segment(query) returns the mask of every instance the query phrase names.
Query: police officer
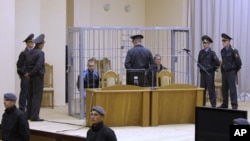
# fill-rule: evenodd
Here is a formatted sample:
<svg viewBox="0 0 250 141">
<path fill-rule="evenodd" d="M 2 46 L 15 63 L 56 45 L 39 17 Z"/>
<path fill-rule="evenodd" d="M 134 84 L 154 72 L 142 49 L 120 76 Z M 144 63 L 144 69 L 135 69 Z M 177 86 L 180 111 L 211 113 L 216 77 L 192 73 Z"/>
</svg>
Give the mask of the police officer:
<svg viewBox="0 0 250 141">
<path fill-rule="evenodd" d="M 19 54 L 18 60 L 16 64 L 17 68 L 17 72 L 19 76 L 20 80 L 20 86 L 19 103 L 19 109 L 23 111 L 27 110 L 26 109 L 27 99 L 28 94 L 28 90 L 29 86 L 28 87 L 29 81 L 30 80 L 24 77 L 24 76 L 27 72 L 27 70 L 25 68 L 25 63 L 27 58 L 30 51 L 33 47 L 34 43 L 33 42 L 34 34 L 30 34 L 23 42 L 27 43 L 26 44 L 26 48 Z"/>
<path fill-rule="evenodd" d="M 30 79 L 30 84 L 29 89 L 30 91 L 28 97 L 28 104 L 27 111 L 28 119 L 30 119 L 32 121 L 45 121 L 39 117 L 41 103 L 43 91 L 44 78 L 45 68 L 44 64 L 45 62 L 44 52 L 42 50 L 44 46 L 45 41 L 44 40 L 45 36 L 46 35 L 42 34 L 35 39 L 34 40 L 35 45 L 34 49 L 31 50 L 27 63 L 28 67 L 28 72 L 25 76 Z"/>
<path fill-rule="evenodd" d="M 128 69 L 147 69 L 151 66 L 149 65 L 153 65 L 154 63 L 153 57 L 151 51 L 143 46 L 141 43 L 142 43 L 143 35 L 133 35 L 135 36 L 131 36 L 132 42 L 134 46 L 133 48 L 128 51 L 126 56 L 125 63 L 125 68 Z"/>
<path fill-rule="evenodd" d="M 87 131 L 87 136 L 86 140 L 89 141 L 117 141 L 117 139 L 114 131 L 110 128 L 104 124 L 104 120 L 105 112 L 103 108 L 99 106 L 93 106 L 91 110 L 90 117 L 92 124 L 91 128 Z"/>
<path fill-rule="evenodd" d="M 15 94 L 11 93 L 5 93 L 4 96 L 4 101 L 5 111 L 3 114 L 1 124 L 1 130 L 2 140 L 5 141 L 28 141 L 30 140 L 29 125 L 29 124 L 25 115 L 24 112 L 16 108 L 16 101 L 17 99 Z"/>
<path fill-rule="evenodd" d="M 223 102 L 221 106 L 218 108 L 228 108 L 228 91 L 230 91 L 230 97 L 232 109 L 237 109 L 238 107 L 237 95 L 236 84 L 237 73 L 240 69 L 242 65 L 242 63 L 239 55 L 238 50 L 231 46 L 230 42 L 232 39 L 231 37 L 224 33 L 222 33 L 221 36 L 222 37 L 223 49 L 221 49 L 222 65 L 221 63 L 222 81 L 222 90 Z"/>
<path fill-rule="evenodd" d="M 204 48 L 201 50 L 200 51 L 198 57 L 198 62 L 200 66 L 200 75 L 201 73 L 200 82 L 200 87 L 205 88 L 203 95 L 203 104 L 205 107 L 206 103 L 206 90 L 208 90 L 210 102 L 212 107 L 216 107 L 216 98 L 214 81 L 215 71 L 219 66 L 220 64 L 219 60 L 215 52 L 211 50 L 210 45 L 210 44 L 214 42 L 212 40 L 209 36 L 205 35 L 201 38 Z"/>
<path fill-rule="evenodd" d="M 154 62 L 152 54 L 150 50 L 144 47 L 141 43 L 142 43 L 143 35 L 135 35 L 130 37 L 134 46 L 132 49 L 128 50 L 125 61 L 125 68 L 128 69 L 144 69 L 148 71 L 149 67 L 154 64 Z M 145 81 L 146 85 L 148 85 L 147 82 L 146 83 Z"/>
</svg>

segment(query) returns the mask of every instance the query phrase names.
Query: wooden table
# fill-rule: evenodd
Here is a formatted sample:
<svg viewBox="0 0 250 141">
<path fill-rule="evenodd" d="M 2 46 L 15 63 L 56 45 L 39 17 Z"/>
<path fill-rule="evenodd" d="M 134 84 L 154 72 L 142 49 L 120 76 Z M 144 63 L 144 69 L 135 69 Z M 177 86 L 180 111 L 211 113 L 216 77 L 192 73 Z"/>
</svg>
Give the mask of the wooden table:
<svg viewBox="0 0 250 141">
<path fill-rule="evenodd" d="M 91 122 L 89 118 L 89 114 L 91 110 L 91 107 L 96 105 L 101 106 L 105 109 L 106 113 L 104 121 L 106 125 L 111 126 L 149 126 L 150 124 L 150 95 L 151 89 L 149 88 L 145 88 L 136 86 L 126 85 L 117 85 L 113 86 L 107 87 L 100 89 L 88 89 L 86 90 L 87 94 L 86 99 L 86 125 L 89 126 L 91 125 Z"/>
<path fill-rule="evenodd" d="M 166 124 L 171 124 L 190 123 L 194 123 L 195 121 L 195 107 L 198 106 L 202 106 L 203 94 L 204 89 L 196 87 L 197 86 L 182 84 L 172 84 L 174 85 L 170 85 L 158 88 L 154 90 L 152 90 L 151 97 L 151 107 L 150 105 L 151 113 L 150 117 L 151 125 L 152 126 L 154 126 Z"/>
</svg>

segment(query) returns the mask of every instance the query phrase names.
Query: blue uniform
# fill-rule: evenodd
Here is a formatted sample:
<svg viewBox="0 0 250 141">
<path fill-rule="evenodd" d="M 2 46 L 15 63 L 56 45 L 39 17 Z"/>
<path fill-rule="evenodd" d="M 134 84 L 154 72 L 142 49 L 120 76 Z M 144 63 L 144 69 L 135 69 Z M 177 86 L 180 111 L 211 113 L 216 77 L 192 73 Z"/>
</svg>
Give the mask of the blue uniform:
<svg viewBox="0 0 250 141">
<path fill-rule="evenodd" d="M 203 49 L 199 52 L 198 59 L 198 63 L 206 70 L 201 69 L 200 70 L 201 77 L 200 78 L 200 87 L 205 88 L 205 90 L 203 94 L 203 104 L 205 107 L 206 103 L 206 90 L 208 90 L 210 102 L 212 106 L 212 107 L 216 107 L 216 102 L 215 87 L 214 82 L 215 70 L 219 67 L 220 63 L 218 58 L 214 51 L 213 51 L 209 48 L 207 49 Z M 206 73 L 208 72 L 210 74 L 208 74 Z"/>
<path fill-rule="evenodd" d="M 221 106 L 219 107 L 224 108 L 228 108 L 228 91 L 230 91 L 230 97 L 232 109 L 237 109 L 238 107 L 236 83 L 237 72 L 239 71 L 242 65 L 242 64 L 238 51 L 230 45 L 230 46 L 221 50 L 222 62 L 221 66 L 222 78 L 222 90 L 223 102 Z"/>
<path fill-rule="evenodd" d="M 27 110 L 28 118 L 32 120 L 36 120 L 40 118 L 39 116 L 41 103 L 43 91 L 44 79 L 45 67 L 44 65 L 45 61 L 44 52 L 37 46 L 35 46 L 35 47 L 30 53 L 27 64 L 29 76 L 30 76 L 30 80 L 28 100 L 28 105 Z"/>
<path fill-rule="evenodd" d="M 29 52 L 30 54 L 30 50 L 31 49 L 27 48 L 19 54 L 19 57 L 16 65 L 17 67 L 17 72 L 20 78 L 20 86 L 19 103 L 19 109 L 23 111 L 27 110 L 26 109 L 27 100 L 29 84 L 29 79 L 25 78 L 24 75 L 24 74 L 28 72 L 27 71 L 25 68 L 25 63 L 27 59 Z"/>
</svg>

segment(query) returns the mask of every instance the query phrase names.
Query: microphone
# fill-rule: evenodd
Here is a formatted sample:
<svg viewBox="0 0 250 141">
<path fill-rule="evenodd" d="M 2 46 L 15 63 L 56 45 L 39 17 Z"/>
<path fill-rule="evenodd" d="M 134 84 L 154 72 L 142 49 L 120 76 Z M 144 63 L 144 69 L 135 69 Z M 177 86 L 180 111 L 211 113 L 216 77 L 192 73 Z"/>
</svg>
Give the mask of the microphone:
<svg viewBox="0 0 250 141">
<path fill-rule="evenodd" d="M 183 49 L 184 51 L 189 52 L 191 51 L 188 49 Z"/>
</svg>

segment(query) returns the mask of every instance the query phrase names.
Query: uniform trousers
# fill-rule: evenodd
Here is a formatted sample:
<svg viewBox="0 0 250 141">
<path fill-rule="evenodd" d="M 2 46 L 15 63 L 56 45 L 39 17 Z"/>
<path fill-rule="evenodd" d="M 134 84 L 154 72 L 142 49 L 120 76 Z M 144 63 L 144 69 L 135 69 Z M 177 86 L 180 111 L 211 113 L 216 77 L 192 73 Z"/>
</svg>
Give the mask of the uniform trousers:
<svg viewBox="0 0 250 141">
<path fill-rule="evenodd" d="M 30 78 L 30 87 L 29 92 L 30 90 L 28 97 L 28 102 L 27 113 L 28 119 L 34 120 L 39 119 L 40 119 L 39 115 L 40 111 L 41 103 L 43 92 L 44 79 L 44 75 L 35 75 Z"/>
<path fill-rule="evenodd" d="M 238 107 L 237 95 L 236 82 L 236 71 L 234 70 L 233 70 L 226 72 L 222 72 L 222 90 L 223 102 L 221 106 L 223 108 L 228 108 L 228 95 L 229 97 L 228 93 L 230 92 L 230 95 L 231 105 L 233 109 L 237 109 Z"/>
<path fill-rule="evenodd" d="M 203 104 L 205 107 L 206 103 L 206 90 L 208 90 L 209 98 L 210 102 L 212 107 L 216 107 L 216 96 L 215 92 L 214 77 L 214 72 L 209 72 L 209 74 L 208 74 L 205 72 L 201 72 L 200 87 L 205 88 L 203 95 Z"/>
<path fill-rule="evenodd" d="M 26 78 L 22 76 L 21 78 L 20 76 L 20 87 L 19 102 L 19 109 L 25 112 L 27 104 L 27 100 L 29 89 L 29 79 Z"/>
</svg>

